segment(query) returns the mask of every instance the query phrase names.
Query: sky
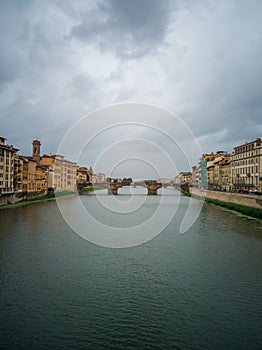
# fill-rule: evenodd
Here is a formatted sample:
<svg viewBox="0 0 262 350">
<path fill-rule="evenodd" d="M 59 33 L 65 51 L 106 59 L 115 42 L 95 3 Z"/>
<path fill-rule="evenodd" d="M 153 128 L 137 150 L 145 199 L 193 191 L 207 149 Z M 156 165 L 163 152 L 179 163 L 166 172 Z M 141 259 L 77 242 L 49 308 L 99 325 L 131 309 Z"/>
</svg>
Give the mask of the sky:
<svg viewBox="0 0 262 350">
<path fill-rule="evenodd" d="M 7 138 L 7 142 L 20 149 L 20 154 L 31 154 L 31 141 L 37 137 L 42 142 L 42 153 L 56 153 L 61 141 L 71 128 L 83 118 L 100 109 L 111 105 L 132 102 L 153 105 L 163 110 L 162 124 L 164 128 L 176 129 L 176 122 L 166 124 L 165 111 L 179 118 L 192 132 L 202 151 L 206 153 L 222 150 L 231 152 L 235 146 L 262 136 L 262 0 L 162 0 L 45 0 L 0 0 L 0 136 Z M 156 160 L 160 159 L 164 151 L 176 152 L 175 148 L 149 130 L 138 129 L 131 133 L 133 138 L 143 135 L 141 143 L 128 141 L 129 130 L 115 129 L 92 143 L 81 158 L 83 165 L 91 166 L 97 163 L 97 149 L 113 146 L 115 140 L 122 134 L 121 145 L 113 151 L 115 160 L 117 152 L 131 150 L 132 159 L 124 165 L 113 164 L 117 176 L 117 167 L 123 168 L 119 172 L 138 177 L 141 172 L 150 176 L 150 166 L 144 169 L 149 153 L 153 153 Z M 178 171 L 187 170 L 199 160 L 197 154 L 191 163 L 175 160 Z M 109 155 L 95 170 L 111 173 L 112 161 Z M 160 176 L 172 177 L 173 169 L 161 165 Z"/>
</svg>

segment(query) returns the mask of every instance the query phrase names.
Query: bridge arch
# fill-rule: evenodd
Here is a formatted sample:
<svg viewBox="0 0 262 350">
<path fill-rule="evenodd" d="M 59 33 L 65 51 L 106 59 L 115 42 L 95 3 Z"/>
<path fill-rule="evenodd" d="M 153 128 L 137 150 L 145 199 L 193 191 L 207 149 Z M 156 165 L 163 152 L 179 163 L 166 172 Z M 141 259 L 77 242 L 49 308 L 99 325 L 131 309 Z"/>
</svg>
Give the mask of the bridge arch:
<svg viewBox="0 0 262 350">
<path fill-rule="evenodd" d="M 129 189 L 129 191 L 128 192 L 133 195 L 134 194 L 138 194 L 147 195 L 147 189 L 143 186 L 138 186 L 131 184 L 133 185 L 128 186 L 124 186 L 119 188 L 118 190 L 118 194 L 127 194 L 127 190 Z"/>
</svg>

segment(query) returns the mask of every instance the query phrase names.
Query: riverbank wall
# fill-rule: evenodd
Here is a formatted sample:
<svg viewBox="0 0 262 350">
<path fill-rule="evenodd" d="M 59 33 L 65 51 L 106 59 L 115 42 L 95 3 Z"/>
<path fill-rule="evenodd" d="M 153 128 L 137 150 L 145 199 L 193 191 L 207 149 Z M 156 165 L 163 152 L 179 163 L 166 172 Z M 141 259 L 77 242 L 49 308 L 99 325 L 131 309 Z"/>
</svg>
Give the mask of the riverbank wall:
<svg viewBox="0 0 262 350">
<path fill-rule="evenodd" d="M 5 206 L 11 204 L 15 204 L 21 202 L 25 200 L 32 200 L 40 198 L 40 199 L 45 196 L 47 195 L 47 191 L 40 191 L 38 192 L 31 192 L 33 193 L 21 192 L 17 193 L 3 194 L 0 195 L 0 206 Z"/>
<path fill-rule="evenodd" d="M 231 203 L 237 205 L 248 207 L 255 208 L 262 210 L 262 195 L 251 195 L 247 194 L 247 195 L 243 194 L 226 192 L 214 191 L 198 189 L 199 188 L 190 187 L 189 191 L 192 196 L 199 197 L 202 199 L 206 199 L 205 198 L 223 202 L 227 203 Z"/>
<path fill-rule="evenodd" d="M 2 202 L 2 205 L 0 205 L 0 210 L 3 209 L 15 208 L 18 207 L 26 205 L 31 204 L 37 203 L 45 201 L 55 200 L 59 197 L 66 196 L 75 196 L 76 194 L 76 192 L 64 191 L 62 192 L 58 192 L 54 194 L 49 194 L 42 196 L 32 196 L 28 198 L 12 201 L 14 202 L 8 201 Z"/>
<path fill-rule="evenodd" d="M 5 195 L 0 195 L 0 206 L 16 203 L 16 198 L 15 194 L 9 194 Z"/>
</svg>

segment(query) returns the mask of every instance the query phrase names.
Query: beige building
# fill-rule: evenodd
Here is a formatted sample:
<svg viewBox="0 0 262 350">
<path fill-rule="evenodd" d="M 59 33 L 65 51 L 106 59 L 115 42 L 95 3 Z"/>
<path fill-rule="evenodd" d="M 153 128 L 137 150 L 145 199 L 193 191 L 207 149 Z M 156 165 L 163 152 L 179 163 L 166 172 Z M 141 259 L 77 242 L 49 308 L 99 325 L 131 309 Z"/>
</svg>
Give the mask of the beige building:
<svg viewBox="0 0 262 350">
<path fill-rule="evenodd" d="M 21 194 L 23 191 L 23 158 L 17 154 L 15 154 L 14 159 L 14 189 L 16 194 Z"/>
<path fill-rule="evenodd" d="M 42 155 L 40 162 L 41 166 L 46 168 L 47 172 L 47 182 L 49 190 L 52 189 L 56 192 L 68 191 L 72 192 L 76 192 L 77 176 L 77 164 L 73 162 L 66 160 L 64 156 L 58 155 Z"/>
<path fill-rule="evenodd" d="M 11 146 L 5 144 L 6 139 L 2 137 L 0 137 L 0 196 L 6 196 L 14 194 L 15 189 L 14 188 L 14 170 L 15 154 L 17 153 L 18 149 L 14 148 L 11 144 Z"/>
<path fill-rule="evenodd" d="M 94 184 L 98 183 L 98 178 L 97 174 L 93 173 L 91 175 L 91 183 Z"/>
<path fill-rule="evenodd" d="M 193 187 L 200 188 L 201 186 L 201 168 L 200 164 L 193 166 L 192 169 L 192 185 Z"/>
<path fill-rule="evenodd" d="M 231 170 L 232 180 L 232 185 L 234 189 L 247 191 L 248 190 L 253 190 L 257 191 L 262 192 L 262 141 L 260 137 L 255 140 L 233 148 L 234 150 L 231 156 L 232 160 Z"/>
<path fill-rule="evenodd" d="M 103 173 L 97 173 L 97 182 L 99 183 L 103 183 L 107 182 L 105 181 L 106 179 L 105 178 L 105 174 Z"/>
</svg>

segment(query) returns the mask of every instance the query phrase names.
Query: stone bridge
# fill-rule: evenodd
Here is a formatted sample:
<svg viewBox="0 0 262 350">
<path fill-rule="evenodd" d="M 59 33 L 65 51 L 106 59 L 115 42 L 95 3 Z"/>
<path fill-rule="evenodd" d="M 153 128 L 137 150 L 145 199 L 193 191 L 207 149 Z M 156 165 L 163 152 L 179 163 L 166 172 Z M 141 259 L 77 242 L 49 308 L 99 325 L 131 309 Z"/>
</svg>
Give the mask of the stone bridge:
<svg viewBox="0 0 262 350">
<path fill-rule="evenodd" d="M 118 195 L 118 189 L 124 187 L 131 186 L 135 187 L 140 186 L 147 188 L 148 194 L 149 195 L 157 195 L 157 190 L 160 188 L 164 187 L 173 186 L 172 184 L 164 184 L 154 181 L 150 181 L 144 180 L 146 181 L 134 182 L 119 182 L 103 183 L 95 184 L 95 186 L 101 186 L 108 189 L 108 194 L 113 195 Z M 82 188 L 89 187 L 94 187 L 94 185 L 90 183 L 82 183 L 77 185 L 79 193 L 80 192 Z"/>
<path fill-rule="evenodd" d="M 121 188 L 127 186 L 131 186 L 135 187 L 140 186 L 147 188 L 148 194 L 149 195 L 157 195 L 157 190 L 162 187 L 162 183 L 142 181 L 143 182 L 128 183 L 130 182 L 124 183 L 126 182 L 113 183 L 109 183 L 108 190 L 108 194 L 118 195 L 118 188 Z"/>
</svg>

